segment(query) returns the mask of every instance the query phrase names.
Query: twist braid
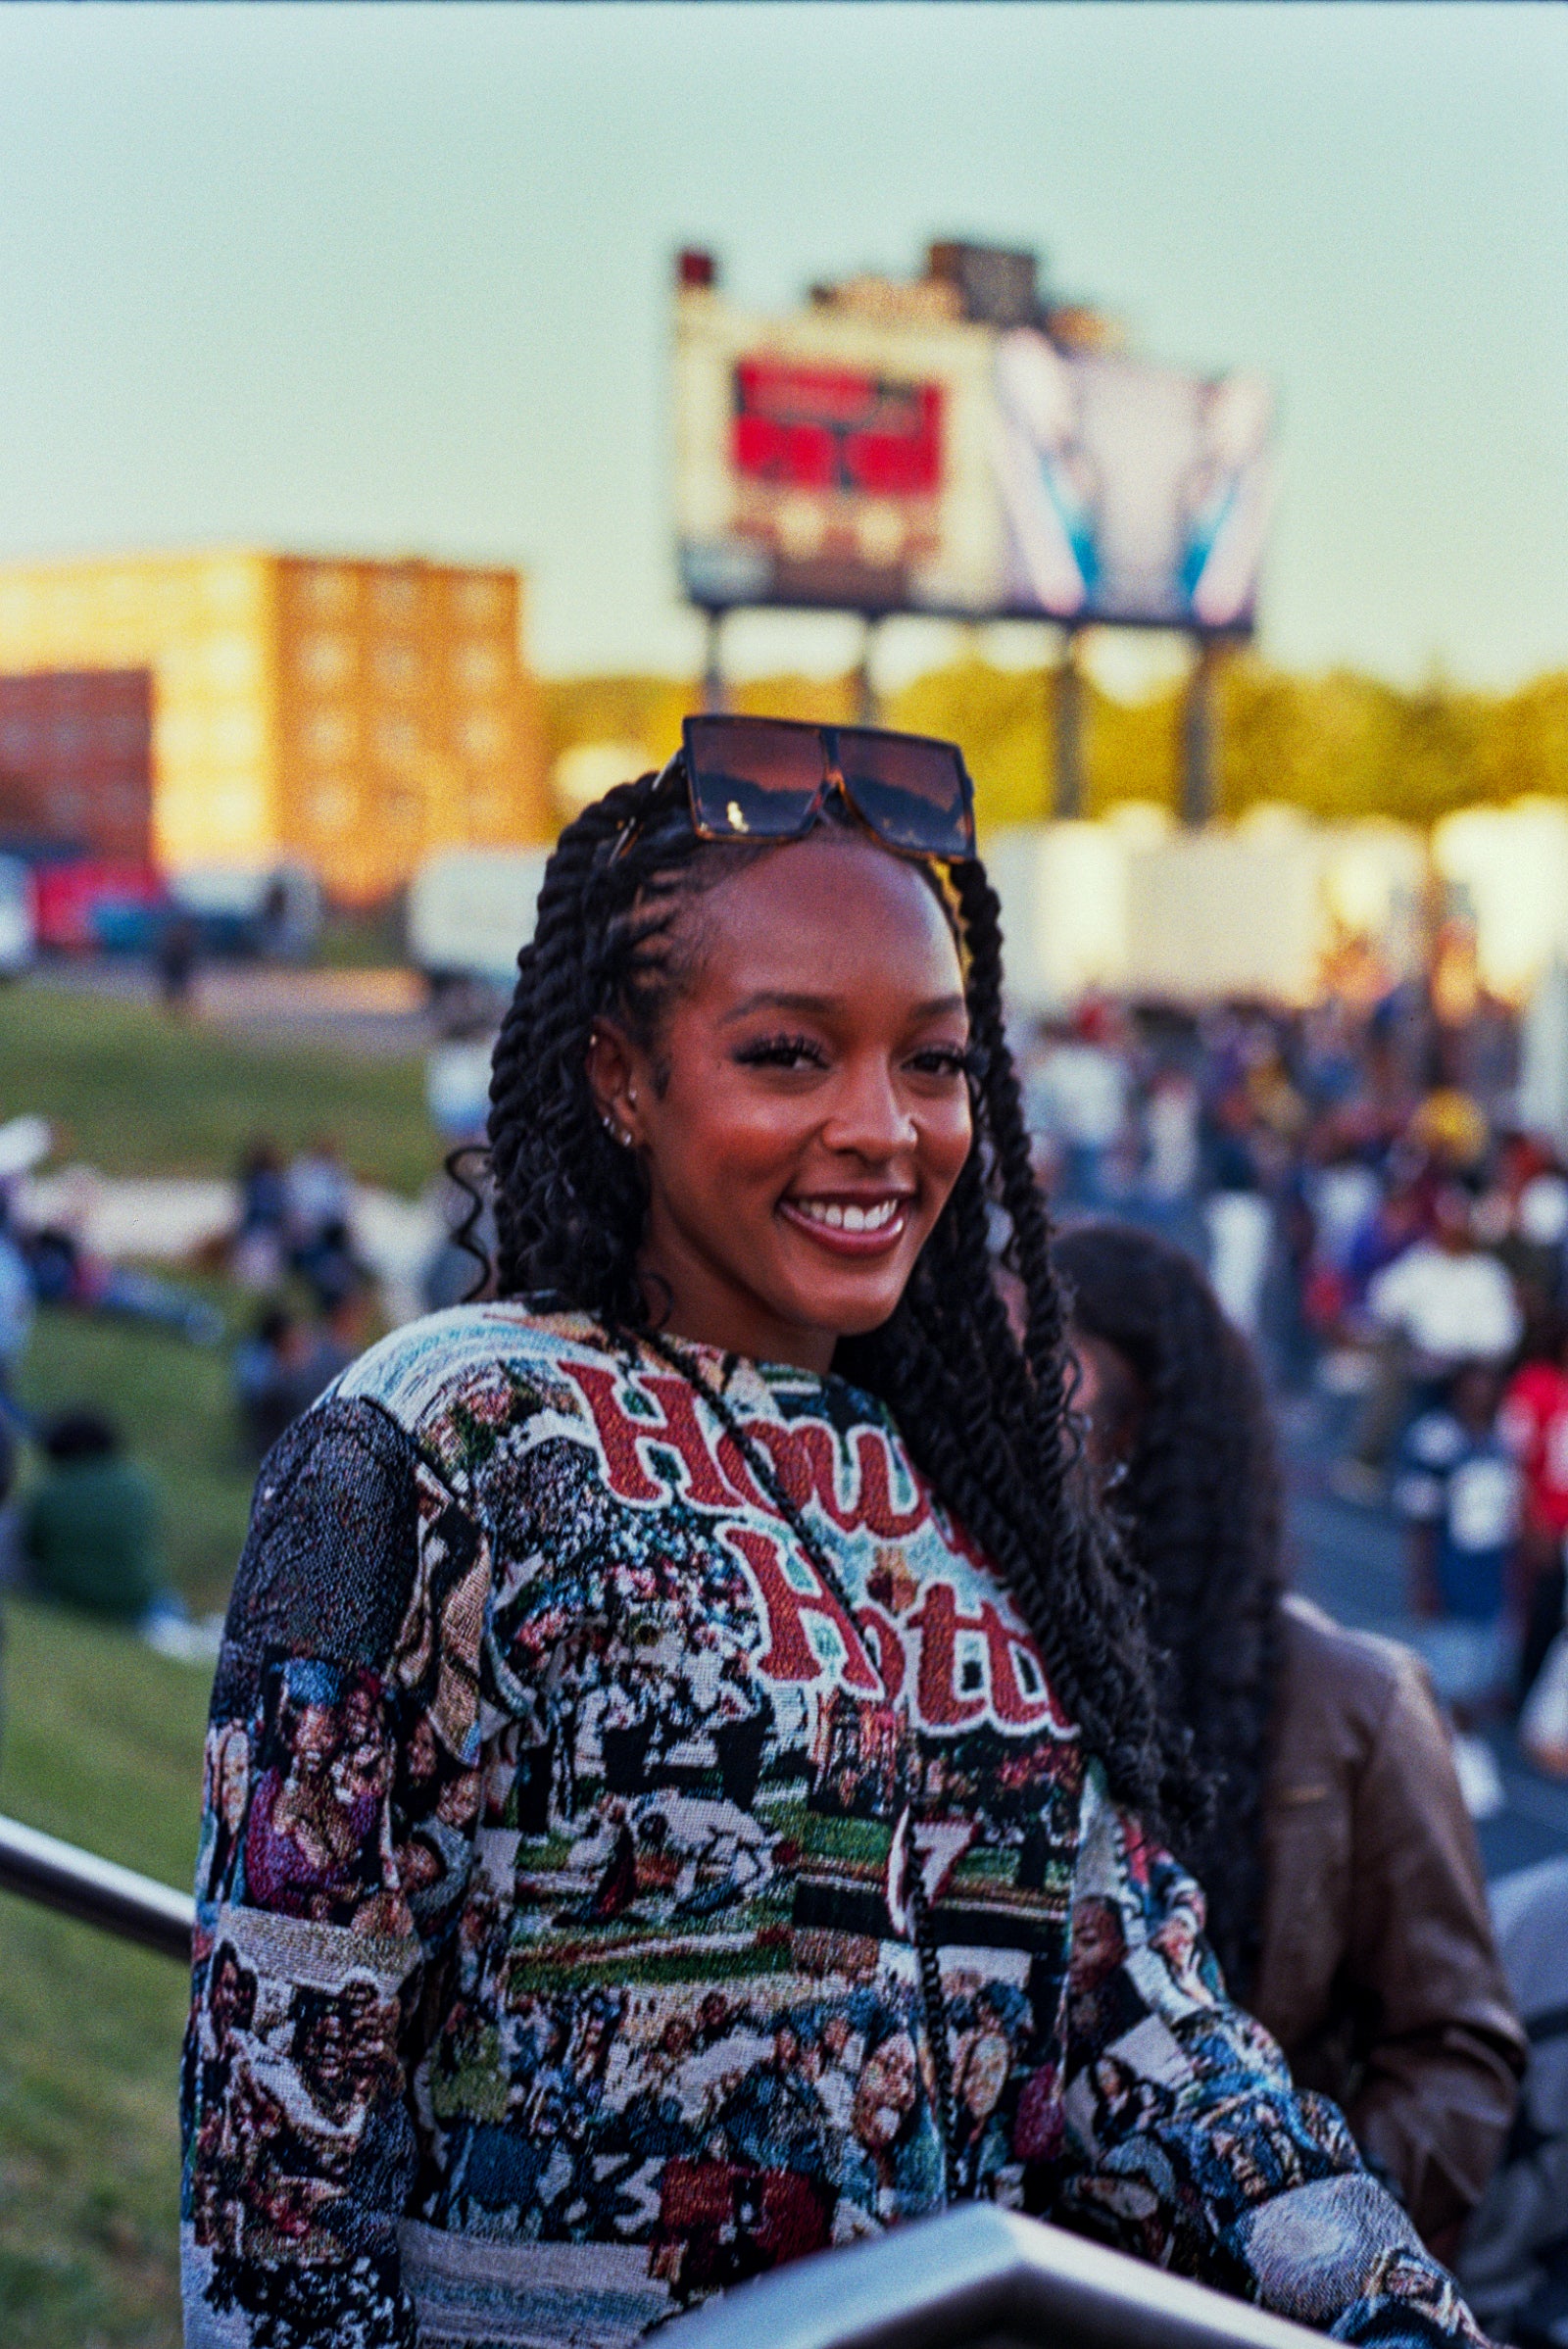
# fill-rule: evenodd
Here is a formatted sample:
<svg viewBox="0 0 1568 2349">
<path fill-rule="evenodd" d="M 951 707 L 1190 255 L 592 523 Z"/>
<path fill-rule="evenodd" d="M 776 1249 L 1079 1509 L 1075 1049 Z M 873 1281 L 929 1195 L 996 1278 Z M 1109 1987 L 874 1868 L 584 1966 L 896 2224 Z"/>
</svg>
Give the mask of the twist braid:
<svg viewBox="0 0 1568 2349">
<path fill-rule="evenodd" d="M 1104 1765 L 1113 1788 L 1155 1822 L 1184 1826 L 1201 1815 L 1200 1785 L 1183 1733 L 1155 1712 L 1143 1579 L 1085 1500 L 1082 1480 L 1072 1474 L 1079 1441 L 1068 1407 L 1069 1370 L 1062 1297 L 1051 1258 L 1051 1225 L 1033 1170 L 1018 1083 L 1004 1028 L 1001 907 L 979 861 L 955 868 L 954 886 L 966 962 L 966 993 L 976 1055 L 976 1147 L 897 1314 L 871 1338 L 841 1344 L 838 1358 L 847 1372 L 884 1397 L 936 1491 L 1003 1573 L 1045 1658 L 1054 1691 Z M 1001 1257 L 1024 1292 L 1023 1341 L 1015 1340 L 987 1263 L 991 1200 L 1001 1205 L 1008 1227 Z"/>
<path fill-rule="evenodd" d="M 1257 1958 L 1263 1890 L 1262 1831 L 1263 1789 L 1281 1652 L 1281 1473 L 1261 1379 L 1246 1342 L 1227 1320 L 1201 1271 L 1183 1251 L 1145 1232 L 1109 1223 L 1077 1228 L 1056 1243 L 1056 1263 L 1070 1291 L 1075 1324 L 1122 1353 L 1143 1386 L 1143 1405 L 1117 1502 L 1137 1563 L 1149 1577 L 1161 1706 L 1168 1723 L 1190 1728 L 1199 1765 L 1216 1792 L 1215 1814 L 1190 1824 L 1179 1849 L 1207 1894 L 1209 1934 L 1233 1989 L 1244 1995 Z"/>
</svg>

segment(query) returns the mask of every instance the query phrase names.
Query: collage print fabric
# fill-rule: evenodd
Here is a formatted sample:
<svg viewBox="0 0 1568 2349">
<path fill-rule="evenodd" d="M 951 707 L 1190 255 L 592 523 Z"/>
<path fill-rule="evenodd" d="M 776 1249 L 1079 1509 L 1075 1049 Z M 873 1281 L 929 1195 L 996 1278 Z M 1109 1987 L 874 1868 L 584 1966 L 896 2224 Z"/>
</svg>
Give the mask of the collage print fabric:
<svg viewBox="0 0 1568 2349">
<path fill-rule="evenodd" d="M 1455 2288 L 1362 2165 L 1335 2107 L 1295 2091 L 1273 2042 L 1223 1995 L 1194 1884 L 1112 1802 L 1000 1580 L 918 1476 L 884 1408 L 843 1382 L 691 1349 L 837 1568 L 830 1588 L 701 1391 L 657 1357 L 580 1318 L 489 1304 L 430 1316 L 374 1346 L 285 1436 L 263 1467 L 217 1676 L 208 1742 L 193 2001 L 182 2075 L 184 2295 L 190 2349 L 510 2349 L 543 2343 L 615 2349 L 721 2287 L 974 2195 L 1024 2208 L 1356 2341 L 1478 2341 Z M 921 1916 L 940 1970 L 940 2013 L 927 2007 L 915 1927 Z M 943 2032 L 953 2096 L 943 2112 L 934 2032 Z"/>
</svg>

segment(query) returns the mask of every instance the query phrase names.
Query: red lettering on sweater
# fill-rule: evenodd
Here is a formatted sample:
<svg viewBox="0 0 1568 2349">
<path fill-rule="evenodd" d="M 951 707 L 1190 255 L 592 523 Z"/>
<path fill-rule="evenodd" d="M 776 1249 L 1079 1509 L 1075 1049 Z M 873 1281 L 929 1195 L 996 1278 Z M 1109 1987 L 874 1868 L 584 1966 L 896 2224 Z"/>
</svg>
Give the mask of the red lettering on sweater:
<svg viewBox="0 0 1568 2349">
<path fill-rule="evenodd" d="M 909 1629 L 919 1634 L 916 1690 L 919 1714 L 930 1728 L 955 1729 L 987 1715 L 1000 1727 L 1012 1730 L 1034 1726 L 1052 1717 L 1053 1707 L 1041 1673 L 1026 1640 L 1011 1630 L 990 1598 L 982 1598 L 973 1613 L 959 1612 L 956 1588 L 945 1580 L 934 1580 L 924 1587 L 919 1609 L 908 1618 Z M 964 1694 L 959 1684 L 958 1634 L 979 1634 L 985 1644 L 984 1693 Z M 1020 1656 L 1036 1689 L 1027 1692 L 1019 1670 Z"/>
<path fill-rule="evenodd" d="M 827 1675 L 829 1669 L 810 1640 L 808 1623 L 812 1617 L 831 1626 L 843 1660 L 839 1677 L 843 1688 L 879 1699 L 886 1693 L 857 1625 L 807 1560 L 787 1550 L 773 1535 L 752 1528 L 725 1528 L 723 1539 L 742 1557 L 761 1603 L 769 1645 L 758 1662 L 759 1673 L 779 1682 L 808 1685 Z"/>
<path fill-rule="evenodd" d="M 677 1375 L 643 1373 L 634 1391 L 651 1398 L 658 1407 L 658 1418 L 629 1410 L 619 1397 L 622 1382 L 615 1374 L 593 1365 L 564 1361 L 562 1368 L 580 1390 L 589 1406 L 605 1458 L 607 1481 L 618 1499 L 656 1505 L 675 1496 L 670 1483 L 655 1474 L 645 1448 L 654 1444 L 679 1459 L 684 1473 L 683 1496 L 702 1508 L 731 1510 L 747 1501 L 724 1478 L 700 1421 L 692 1387 Z"/>
</svg>

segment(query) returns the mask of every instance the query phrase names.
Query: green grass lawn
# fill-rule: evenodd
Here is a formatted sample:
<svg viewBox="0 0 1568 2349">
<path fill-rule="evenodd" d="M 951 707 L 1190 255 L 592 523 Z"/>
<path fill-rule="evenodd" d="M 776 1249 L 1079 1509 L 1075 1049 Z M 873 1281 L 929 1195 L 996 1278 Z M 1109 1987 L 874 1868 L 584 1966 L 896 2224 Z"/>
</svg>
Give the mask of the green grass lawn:
<svg viewBox="0 0 1568 2349">
<path fill-rule="evenodd" d="M 0 1894 L 0 2340 L 14 2349 L 172 2349 L 179 2337 L 177 2287 L 177 2061 L 187 1991 L 182 1968 L 6 1894 Z M 132 1638 L 16 1598 L 7 1602 L 0 1757 L 0 1810 L 179 1885 L 189 1884 L 194 1860 L 207 1675 L 158 1657 Z"/>
<path fill-rule="evenodd" d="M 0 2341 L 6 2349 L 172 2349 L 177 2340 L 177 2063 L 187 1988 L 180 1967 L 0 1893 Z M 0 993 L 0 1117 L 37 1109 L 58 1124 L 65 1153 L 117 1173 L 228 1173 L 247 1139 L 264 1131 L 288 1150 L 326 1129 L 360 1176 L 414 1194 L 428 1177 L 439 1150 L 424 1112 L 420 1063 L 261 1045 L 173 1020 L 155 1008 L 23 985 Z M 178 1885 L 188 1885 L 194 1858 L 207 1673 L 155 1656 L 130 1636 L 19 1599 L 4 1600 L 7 1645 L 0 1671 L 0 1810 Z M 161 1488 L 171 1578 L 198 1611 L 222 1606 L 244 1533 L 254 1471 L 239 1452 L 229 1396 L 227 1348 L 206 1351 L 149 1327 L 51 1311 L 39 1315 L 20 1384 L 23 1401 L 39 1413 L 88 1401 L 110 1410 Z M 255 1306 L 221 1282 L 196 1282 L 240 1328 Z"/>
<path fill-rule="evenodd" d="M 181 1968 L 0 1893 L 0 2340 L 7 2349 L 170 2349 L 178 2340 L 176 2072 L 186 1994 Z M 178 1885 L 189 1884 L 194 1853 L 208 1674 L 153 1655 L 133 1636 L 15 1598 L 4 1604 L 9 1640 L 0 1673 L 0 1810 Z M 47 1310 L 38 1317 L 20 1387 L 23 1402 L 42 1414 L 76 1401 L 107 1407 L 160 1487 L 170 1576 L 198 1612 L 222 1606 L 243 1539 L 255 1470 L 239 1451 L 229 1397 L 227 1349 L 205 1350 L 150 1327 Z M 197 1284 L 237 1322 L 253 1308 L 222 1283 Z"/>
<path fill-rule="evenodd" d="M 0 1118 L 34 1110 L 53 1120 L 60 1134 L 60 1154 L 119 1174 L 230 1174 L 247 1143 L 262 1133 L 290 1152 L 324 1131 L 335 1137 L 356 1175 L 410 1195 L 417 1194 L 439 1161 L 442 1150 L 425 1110 L 421 1057 L 378 1057 L 236 1038 L 148 1005 L 40 985 L 18 984 L 0 993 Z"/>
</svg>

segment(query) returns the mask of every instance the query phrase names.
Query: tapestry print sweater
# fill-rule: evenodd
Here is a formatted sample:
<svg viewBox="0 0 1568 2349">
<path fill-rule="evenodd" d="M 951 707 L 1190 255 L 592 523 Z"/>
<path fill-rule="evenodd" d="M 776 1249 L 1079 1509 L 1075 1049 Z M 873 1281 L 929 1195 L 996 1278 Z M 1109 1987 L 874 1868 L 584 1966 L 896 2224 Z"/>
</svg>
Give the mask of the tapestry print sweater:
<svg viewBox="0 0 1568 2349">
<path fill-rule="evenodd" d="M 193 2005 L 183 2066 L 185 2340 L 195 2349 L 365 2349 L 561 2343 L 612 2349 L 718 2287 L 975 2194 L 1054 2218 L 1358 2341 L 1478 2340 L 1462 2303 L 1359 2160 L 1335 2108 L 1293 2090 L 1273 2043 L 1226 1998 L 1201 1940 L 1201 1896 L 1110 1800 L 1000 1582 L 918 1478 L 885 1410 L 843 1382 L 693 1349 L 835 1562 L 845 1604 L 823 1581 L 702 1394 L 653 1355 L 612 1348 L 591 1321 L 494 1304 L 440 1313 L 376 1346 L 283 1438 L 263 1468 L 217 1677 L 208 1744 Z M 932 2032 L 945 2034 L 954 2096 L 940 2112 Z M 922 1995 L 921 1933 L 936 1947 L 939 2012 Z"/>
</svg>

